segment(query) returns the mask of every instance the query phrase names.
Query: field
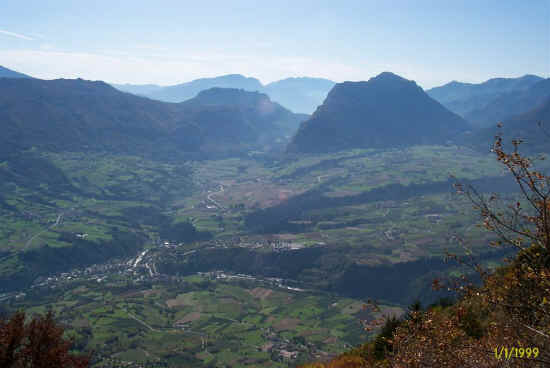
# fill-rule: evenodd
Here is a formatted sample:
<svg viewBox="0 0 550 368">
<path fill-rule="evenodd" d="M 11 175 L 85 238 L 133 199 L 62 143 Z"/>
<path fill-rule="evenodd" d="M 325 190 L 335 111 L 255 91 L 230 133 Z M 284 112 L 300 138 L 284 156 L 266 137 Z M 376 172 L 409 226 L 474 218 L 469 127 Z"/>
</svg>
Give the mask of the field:
<svg viewBox="0 0 550 368">
<path fill-rule="evenodd" d="M 324 245 L 356 247 L 363 262 L 404 262 L 428 256 L 442 256 L 447 251 L 460 252 L 465 244 L 483 250 L 489 237 L 475 226 L 479 221 L 469 202 L 455 193 L 453 182 L 480 182 L 481 188 L 487 187 L 482 178 L 492 178 L 493 182 L 505 181 L 501 170 L 491 155 L 483 155 L 461 147 L 420 146 L 401 150 L 384 151 L 358 150 L 328 155 L 302 156 L 287 161 L 233 160 L 209 161 L 194 164 L 195 188 L 203 188 L 179 203 L 180 207 L 172 208 L 171 216 L 182 219 L 190 218 L 198 229 L 209 231 L 221 237 L 258 231 L 264 224 L 254 227 L 246 223 L 247 216 L 265 215 L 268 230 L 259 232 L 275 234 L 278 239 L 290 239 L 298 246 Z M 269 228 L 272 223 L 286 222 L 288 226 Z M 456 234 L 468 234 L 461 243 L 457 241 Z M 299 203 L 298 198 L 307 198 Z M 385 194 L 387 187 L 393 187 Z"/>
<path fill-rule="evenodd" d="M 257 153 L 237 158 L 215 160 L 159 162 L 152 159 L 97 154 L 51 153 L 20 159 L 30 168 L 26 177 L 7 164 L 0 165 L 0 172 L 5 178 L 0 203 L 0 307 L 8 312 L 23 307 L 31 313 L 54 309 L 76 342 L 76 350 L 95 351 L 95 367 L 112 367 L 133 363 L 136 367 L 175 366 L 286 366 L 327 357 L 368 339 L 359 320 L 372 318 L 361 307 L 371 297 L 383 303 L 385 313 L 401 314 L 416 297 L 429 302 L 442 295 L 432 293 L 429 286 L 434 277 L 459 275 L 462 270 L 443 261 L 447 252 L 462 254 L 471 252 L 492 266 L 499 263 L 503 255 L 487 246 L 492 237 L 477 226 L 479 219 L 469 200 L 455 193 L 453 182 L 471 184 L 482 192 L 499 191 L 506 202 L 518 197 L 493 156 L 454 146 L 418 146 L 397 150 L 354 150 L 332 154 L 291 156 Z M 47 169 L 37 174 L 38 163 Z"/>
<path fill-rule="evenodd" d="M 362 301 L 326 294 L 292 291 L 264 282 L 249 280 L 217 280 L 208 275 L 197 275 L 156 283 L 137 284 L 120 277 L 109 277 L 99 282 L 76 281 L 50 290 L 36 290 L 25 297 L 11 303 L 12 308 L 25 308 L 28 313 L 43 312 L 51 307 L 68 327 L 68 336 L 74 338 L 79 349 L 101 351 L 96 357 L 96 366 L 110 366 L 127 362 L 154 364 L 161 361 L 171 366 L 194 366 L 208 364 L 221 367 L 230 365 L 235 367 L 255 365 L 272 366 L 286 366 L 291 361 L 296 362 L 327 357 L 364 340 L 367 336 L 361 327 L 360 320 L 378 316 L 365 314 Z M 384 313 L 399 314 L 403 312 L 400 308 L 381 306 Z"/>
</svg>

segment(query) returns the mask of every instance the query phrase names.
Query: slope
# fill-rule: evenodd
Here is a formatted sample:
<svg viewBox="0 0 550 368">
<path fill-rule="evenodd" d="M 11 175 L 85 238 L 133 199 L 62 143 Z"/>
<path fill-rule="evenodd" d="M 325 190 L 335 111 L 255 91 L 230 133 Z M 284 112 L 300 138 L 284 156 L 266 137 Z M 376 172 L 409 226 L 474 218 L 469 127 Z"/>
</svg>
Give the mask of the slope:
<svg viewBox="0 0 550 368">
<path fill-rule="evenodd" d="M 14 71 L 9 69 L 2 66 L 0 66 L 0 78 L 31 78 L 31 77 L 25 74 Z"/>
<path fill-rule="evenodd" d="M 167 102 L 181 102 L 196 96 L 200 92 L 207 89 L 215 87 L 244 89 L 250 91 L 260 91 L 263 87 L 259 80 L 252 78 L 248 78 L 239 74 L 232 74 L 211 78 L 204 78 L 193 80 L 193 81 L 172 86 L 164 87 L 146 94 L 151 98 Z"/>
<path fill-rule="evenodd" d="M 485 127 L 494 126 L 497 122 L 509 119 L 513 116 L 527 112 L 544 102 L 550 95 L 550 78 L 541 80 L 524 90 L 514 91 L 502 94 L 483 107 L 472 111 L 464 116 L 467 120 L 477 127 Z"/>
<path fill-rule="evenodd" d="M 436 100 L 450 110 L 464 117 L 471 112 L 482 108 L 501 95 L 510 92 L 526 90 L 536 83 L 542 80 L 541 77 L 533 75 L 527 75 L 517 78 L 494 78 L 478 84 L 469 83 L 465 83 L 454 81 L 439 87 L 432 88 L 426 91 L 428 95 Z"/>
<path fill-rule="evenodd" d="M 347 82 L 336 85 L 329 93 L 326 99 L 309 120 L 303 123 L 287 150 L 293 152 L 327 152 L 355 148 L 385 148 L 418 144 L 444 143 L 458 133 L 467 129 L 468 125 L 462 118 L 446 109 L 430 97 L 413 81 L 409 81 L 389 72 L 385 72 L 365 82 Z"/>
<path fill-rule="evenodd" d="M 299 78 L 288 78 L 267 84 L 264 90 L 273 100 L 279 102 L 284 106 L 295 112 L 311 114 L 322 102 L 326 98 L 327 94 L 334 85 L 336 83 L 328 79 L 318 78 L 301 77 Z"/>
<path fill-rule="evenodd" d="M 492 142 L 492 138 L 498 133 L 502 134 L 503 141 L 506 146 L 510 143 L 512 139 L 521 139 L 524 143 L 522 146 L 522 152 L 527 150 L 530 153 L 550 152 L 549 148 L 550 136 L 550 96 L 544 102 L 540 104 L 535 108 L 525 113 L 509 118 L 502 123 L 502 128 L 497 130 L 496 126 L 484 128 L 477 132 L 471 140 L 475 145 L 483 150 L 487 150 L 490 148 L 488 142 Z"/>
</svg>

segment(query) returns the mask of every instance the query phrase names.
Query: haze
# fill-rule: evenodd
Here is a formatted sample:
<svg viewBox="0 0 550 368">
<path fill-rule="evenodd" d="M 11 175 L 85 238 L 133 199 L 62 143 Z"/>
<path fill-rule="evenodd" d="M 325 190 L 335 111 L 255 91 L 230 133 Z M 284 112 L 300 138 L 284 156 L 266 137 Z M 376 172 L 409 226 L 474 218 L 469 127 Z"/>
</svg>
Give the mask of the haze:
<svg viewBox="0 0 550 368">
<path fill-rule="evenodd" d="M 546 1 L 443 1 L 391 1 L 350 1 L 334 3 L 326 1 L 287 1 L 267 2 L 247 1 L 228 2 L 222 1 L 201 2 L 179 1 L 98 1 L 89 2 L 59 1 L 3 2 L 0 29 L 0 65 L 44 79 L 79 77 L 116 83 L 152 83 L 164 85 L 176 84 L 197 78 L 236 73 L 257 77 L 264 83 L 292 76 L 324 77 L 338 82 L 346 80 L 365 80 L 383 71 L 390 70 L 409 79 L 415 80 L 425 89 L 454 80 L 480 82 L 493 77 L 515 77 L 528 73 L 548 77 L 550 69 L 550 2 Z"/>
</svg>

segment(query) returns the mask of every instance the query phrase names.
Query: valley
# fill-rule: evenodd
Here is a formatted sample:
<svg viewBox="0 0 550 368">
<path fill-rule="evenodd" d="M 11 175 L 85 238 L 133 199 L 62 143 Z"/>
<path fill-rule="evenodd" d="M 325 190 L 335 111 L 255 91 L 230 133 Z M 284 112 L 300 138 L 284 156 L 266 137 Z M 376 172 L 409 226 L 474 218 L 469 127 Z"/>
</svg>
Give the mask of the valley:
<svg viewBox="0 0 550 368">
<path fill-rule="evenodd" d="M 78 80 L 0 80 L 0 88 L 10 92 L 0 97 L 6 108 L 0 112 L 10 129 L 0 153 L 0 313 L 11 313 L 22 309 L 31 314 L 54 310 L 78 352 L 94 352 L 92 367 L 260 366 L 273 367 L 297 366 L 315 360 L 325 361 L 373 337 L 377 331 L 366 331 L 365 324 L 390 316 L 403 316 L 416 300 L 428 305 L 456 294 L 432 289 L 432 280 L 455 280 L 464 274 L 476 277 L 466 266 L 449 260 L 452 255 L 470 257 L 492 270 L 514 254 L 513 250 L 488 246 L 496 237 L 479 226 L 481 218 L 469 199 L 457 192 L 457 183 L 486 196 L 498 192 L 501 208 L 523 200 L 512 177 L 499 165 L 490 149 L 489 128 L 472 132 L 468 122 L 431 98 L 417 84 L 388 72 L 366 81 L 336 84 L 325 101 L 311 116 L 292 113 L 265 94 L 232 88 L 210 88 L 181 103 L 160 102 L 117 91 L 104 83 Z M 548 114 L 548 103 L 511 120 L 513 129 L 528 120 L 528 134 L 534 137 L 533 121 Z M 27 89 L 32 97 L 29 103 L 17 98 Z M 544 173 L 550 166 L 542 160 L 536 166 Z M 44 135 L 42 125 L 52 128 Z M 371 310 L 373 299 L 379 307 Z"/>
<path fill-rule="evenodd" d="M 74 189 L 48 194 L 45 190 L 6 192 L 2 220 L 8 239 L 2 251 L 11 255 L 2 259 L 3 279 L 2 309 L 11 311 L 20 308 L 36 313 L 52 307 L 62 318 L 79 349 L 100 351 L 93 364 L 108 367 L 125 363 L 140 367 L 186 364 L 285 366 L 327 357 L 367 339 L 360 320 L 376 318 L 361 309 L 368 299 L 378 299 L 386 313 L 401 314 L 408 303 L 418 297 L 430 302 L 443 295 L 429 290 L 432 278 L 457 273 L 460 267 L 443 263 L 445 252 L 463 253 L 471 248 L 487 262 L 498 262 L 503 254 L 487 252 L 488 234 L 475 228 L 477 220 L 469 202 L 455 194 L 450 174 L 458 181 L 482 184 L 479 180 L 490 177 L 493 183 L 506 180 L 491 157 L 460 146 L 416 146 L 407 149 L 359 150 L 295 157 L 260 152 L 237 158 L 166 163 L 143 160 L 133 156 L 88 155 L 89 161 L 73 153 L 46 153 L 41 156 L 61 170 Z"/>
</svg>

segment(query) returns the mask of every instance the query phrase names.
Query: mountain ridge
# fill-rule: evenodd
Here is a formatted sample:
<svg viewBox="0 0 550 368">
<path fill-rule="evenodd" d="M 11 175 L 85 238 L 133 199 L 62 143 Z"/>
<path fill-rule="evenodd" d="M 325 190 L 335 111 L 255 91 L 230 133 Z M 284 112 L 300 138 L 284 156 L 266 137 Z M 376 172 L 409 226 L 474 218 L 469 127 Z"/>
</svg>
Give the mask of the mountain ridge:
<svg viewBox="0 0 550 368">
<path fill-rule="evenodd" d="M 495 124 L 501 121 L 511 119 L 512 117 L 526 113 L 543 103 L 546 99 L 550 97 L 550 78 L 543 79 L 535 83 L 526 89 L 513 91 L 501 94 L 488 103 L 483 107 L 472 111 L 465 116 L 465 119 L 469 121 L 476 126 L 484 128 Z"/>
<path fill-rule="evenodd" d="M 544 78 L 535 75 L 527 74 L 517 78 L 493 78 L 481 83 L 467 83 L 455 81 L 450 82 L 444 85 L 426 90 L 426 93 L 450 110 L 467 119 L 467 115 L 476 110 L 482 109 L 501 95 L 512 92 L 526 90 Z"/>
<path fill-rule="evenodd" d="M 336 84 L 329 93 L 323 104 L 319 106 L 310 119 L 302 124 L 288 147 L 288 152 L 327 152 L 355 148 L 379 148 L 434 143 L 443 143 L 454 135 L 468 128 L 467 122 L 457 115 L 447 110 L 439 103 L 428 96 L 416 83 L 389 72 L 385 72 L 366 81 L 358 82 L 345 82 Z"/>
<path fill-rule="evenodd" d="M 2 78 L 0 82 L 0 119 L 4 133 L 0 138 L 0 156 L 6 156 L 13 152 L 38 147 L 55 151 L 69 151 L 104 150 L 122 153 L 159 154 L 168 157 L 173 152 L 218 152 L 228 148 L 232 153 L 241 150 L 246 146 L 255 146 L 260 130 L 270 128 L 270 139 L 287 134 L 279 129 L 271 114 L 266 118 L 239 105 L 215 105 L 207 106 L 196 101 L 179 104 L 162 102 L 119 91 L 105 82 L 65 79 L 53 80 Z M 291 111 L 286 114 L 292 116 Z"/>
<path fill-rule="evenodd" d="M 0 65 L 0 78 L 33 78 L 28 75 L 9 69 L 4 67 Z"/>
<path fill-rule="evenodd" d="M 502 122 L 501 127 L 497 129 L 497 124 L 477 131 L 473 138 L 474 139 L 465 137 L 465 141 L 471 141 L 477 147 L 483 150 L 489 150 L 496 134 L 501 134 L 504 145 L 508 146 L 512 140 L 520 140 L 526 144 L 520 146 L 520 151 L 525 151 L 532 153 L 548 152 L 548 144 L 550 141 L 550 95 L 544 101 L 528 111 L 508 118 Z"/>
<path fill-rule="evenodd" d="M 263 85 L 258 79 L 237 74 L 229 74 L 216 77 L 196 79 L 192 81 L 170 86 L 119 84 L 111 84 L 116 88 L 122 91 L 139 95 L 166 102 L 182 102 L 196 96 L 200 91 L 215 87 L 243 89 L 252 92 L 260 92 L 268 94 L 273 101 L 279 103 L 294 112 L 311 114 L 319 104 L 320 105 L 328 92 L 335 83 L 327 79 L 306 77 L 293 77 L 280 80 Z"/>
</svg>

